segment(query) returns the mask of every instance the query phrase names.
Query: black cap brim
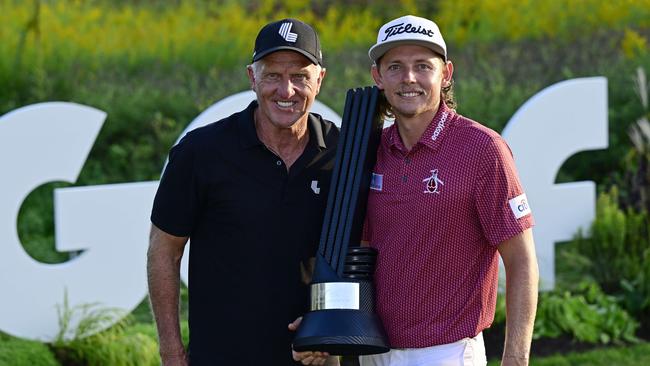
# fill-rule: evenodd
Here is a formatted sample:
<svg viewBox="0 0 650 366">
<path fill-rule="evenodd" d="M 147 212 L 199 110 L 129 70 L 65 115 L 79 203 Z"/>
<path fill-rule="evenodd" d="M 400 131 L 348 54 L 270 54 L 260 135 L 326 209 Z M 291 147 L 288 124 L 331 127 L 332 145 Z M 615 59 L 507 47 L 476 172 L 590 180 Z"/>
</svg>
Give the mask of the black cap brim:
<svg viewBox="0 0 650 366">
<path fill-rule="evenodd" d="M 308 52 L 296 47 L 286 46 L 280 46 L 271 48 L 255 54 L 253 58 L 253 62 L 257 61 L 261 59 L 267 55 L 271 53 L 283 50 L 288 50 L 297 52 L 309 59 L 313 64 L 319 65 L 320 63 L 316 58 Z"/>
</svg>

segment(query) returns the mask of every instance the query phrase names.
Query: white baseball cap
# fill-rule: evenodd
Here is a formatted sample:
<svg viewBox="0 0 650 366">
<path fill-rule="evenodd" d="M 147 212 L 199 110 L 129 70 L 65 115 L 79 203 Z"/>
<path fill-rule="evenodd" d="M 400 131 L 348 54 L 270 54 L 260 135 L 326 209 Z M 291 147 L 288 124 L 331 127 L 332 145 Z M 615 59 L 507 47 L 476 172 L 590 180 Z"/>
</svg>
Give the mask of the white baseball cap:
<svg viewBox="0 0 650 366">
<path fill-rule="evenodd" d="M 378 32 L 377 43 L 371 47 L 368 53 L 370 58 L 375 62 L 391 49 L 401 45 L 409 44 L 422 46 L 428 48 L 441 55 L 447 61 L 447 54 L 446 45 L 438 27 L 433 21 L 423 18 L 411 15 L 407 15 L 402 17 L 395 19 L 383 25 Z"/>
</svg>

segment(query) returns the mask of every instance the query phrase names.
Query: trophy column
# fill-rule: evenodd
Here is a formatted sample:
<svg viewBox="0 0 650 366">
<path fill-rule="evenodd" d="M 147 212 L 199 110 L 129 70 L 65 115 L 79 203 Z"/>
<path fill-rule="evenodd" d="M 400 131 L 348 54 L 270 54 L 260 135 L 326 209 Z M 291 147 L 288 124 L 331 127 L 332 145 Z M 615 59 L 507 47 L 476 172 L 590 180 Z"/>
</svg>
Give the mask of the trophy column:
<svg viewBox="0 0 650 366">
<path fill-rule="evenodd" d="M 389 350 L 382 325 L 374 311 L 374 286 L 372 280 L 377 252 L 372 248 L 359 246 L 365 213 L 372 169 L 374 165 L 383 123 L 378 111 L 379 90 L 375 86 L 361 89 L 350 89 L 347 94 L 340 135 L 322 232 L 311 287 L 311 310 L 304 316 L 293 343 L 295 351 L 323 351 L 335 355 L 361 355 L 383 353 Z"/>
</svg>

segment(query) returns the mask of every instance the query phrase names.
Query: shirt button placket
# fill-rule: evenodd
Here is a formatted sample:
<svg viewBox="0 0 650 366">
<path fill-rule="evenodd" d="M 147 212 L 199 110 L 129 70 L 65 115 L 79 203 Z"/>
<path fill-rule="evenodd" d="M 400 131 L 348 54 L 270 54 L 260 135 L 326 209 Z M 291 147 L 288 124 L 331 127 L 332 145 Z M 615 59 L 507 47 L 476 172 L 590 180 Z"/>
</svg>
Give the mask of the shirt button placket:
<svg viewBox="0 0 650 366">
<path fill-rule="evenodd" d="M 402 175 L 401 182 L 402 180 L 401 189 L 402 193 L 406 192 L 408 191 L 406 187 L 407 187 L 408 177 L 408 167 L 411 161 L 409 157 L 404 157 L 403 161 L 402 170 Z"/>
<path fill-rule="evenodd" d="M 278 158 L 276 161 L 276 165 L 282 177 L 283 184 L 282 186 L 281 195 L 280 199 L 282 203 L 286 201 L 288 197 L 289 185 L 290 184 L 289 179 L 289 175 L 285 168 L 283 166 L 283 160 Z"/>
</svg>

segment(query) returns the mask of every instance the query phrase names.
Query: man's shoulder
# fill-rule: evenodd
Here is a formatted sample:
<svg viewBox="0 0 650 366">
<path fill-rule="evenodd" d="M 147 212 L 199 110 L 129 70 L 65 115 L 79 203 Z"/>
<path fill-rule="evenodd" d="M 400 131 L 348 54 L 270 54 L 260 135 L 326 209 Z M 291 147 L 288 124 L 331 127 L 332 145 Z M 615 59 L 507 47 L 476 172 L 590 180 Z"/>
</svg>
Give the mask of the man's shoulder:
<svg viewBox="0 0 650 366">
<path fill-rule="evenodd" d="M 246 110 L 243 110 L 217 121 L 212 122 L 206 125 L 199 127 L 187 132 L 183 139 L 184 143 L 197 149 L 214 148 L 234 141 L 238 133 L 237 126 L 241 120 L 246 118 L 245 115 Z"/>
<path fill-rule="evenodd" d="M 337 131 L 338 133 L 338 128 L 335 123 L 331 121 L 326 119 L 319 114 L 317 113 L 311 112 L 308 114 L 314 118 L 320 123 L 322 127 L 324 132 L 328 132 L 333 129 Z"/>
<path fill-rule="evenodd" d="M 454 123 L 457 133 L 461 134 L 463 138 L 471 140 L 474 143 L 484 144 L 502 140 L 501 134 L 483 124 L 472 119 L 459 114 L 455 114 Z"/>
<path fill-rule="evenodd" d="M 319 113 L 309 112 L 310 118 L 314 122 L 318 129 L 319 128 L 324 140 L 327 145 L 334 144 L 338 141 L 339 129 L 335 123 L 322 117 Z"/>
</svg>

